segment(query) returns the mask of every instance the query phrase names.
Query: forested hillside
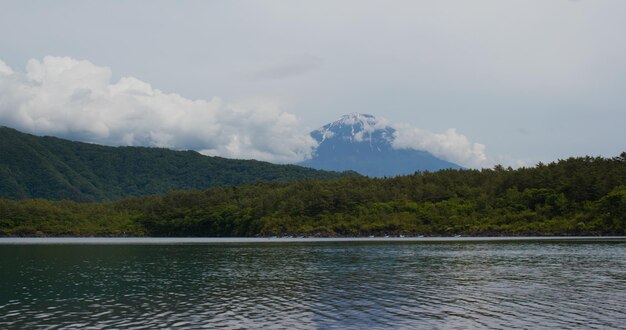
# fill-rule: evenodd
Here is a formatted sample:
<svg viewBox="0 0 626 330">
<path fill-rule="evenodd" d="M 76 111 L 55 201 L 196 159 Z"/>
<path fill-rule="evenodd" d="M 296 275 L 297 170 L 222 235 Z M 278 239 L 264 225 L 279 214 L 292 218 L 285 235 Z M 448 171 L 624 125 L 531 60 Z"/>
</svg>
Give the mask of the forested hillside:
<svg viewBox="0 0 626 330">
<path fill-rule="evenodd" d="M 6 235 L 110 235 L 195 236 L 318 235 L 332 236 L 405 235 L 626 235 L 626 152 L 615 158 L 573 158 L 531 168 L 507 169 L 498 166 L 493 169 L 473 170 L 448 170 L 432 173 L 421 173 L 388 179 L 349 177 L 332 180 L 306 180 L 290 183 L 264 183 L 239 187 L 225 187 L 193 192 L 175 192 L 162 196 L 152 196 L 105 203 L 54 202 L 42 200 L 0 201 L 0 233 Z"/>
<path fill-rule="evenodd" d="M 251 160 L 237 160 L 205 156 L 193 151 L 175 151 L 159 148 L 129 147 L 111 147 L 70 141 L 52 137 L 39 137 L 27 134 L 5 127 L 0 127 L 0 198 L 16 199 L 41 198 L 56 200 L 93 201 L 113 200 L 133 196 L 160 194 L 176 189 L 180 190 L 203 189 L 220 186 L 237 185 L 268 181 L 286 182 L 307 178 L 325 179 L 357 174 L 321 171 L 290 165 L 279 165 Z"/>
</svg>

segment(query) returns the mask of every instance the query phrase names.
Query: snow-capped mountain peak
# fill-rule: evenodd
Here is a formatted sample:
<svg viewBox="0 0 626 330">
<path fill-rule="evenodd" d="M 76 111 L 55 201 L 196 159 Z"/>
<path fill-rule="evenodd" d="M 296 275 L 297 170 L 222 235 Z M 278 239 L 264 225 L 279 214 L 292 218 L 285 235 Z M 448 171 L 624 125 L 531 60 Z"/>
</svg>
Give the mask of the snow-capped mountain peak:
<svg viewBox="0 0 626 330">
<path fill-rule="evenodd" d="M 329 139 L 342 140 L 354 143 L 366 142 L 372 147 L 381 148 L 377 144 L 389 145 L 393 140 L 393 135 L 395 130 L 387 125 L 385 120 L 379 120 L 372 115 L 355 112 L 342 116 L 340 119 L 326 125 L 313 132 L 312 135 L 320 144 L 324 143 Z"/>
<path fill-rule="evenodd" d="M 333 123 L 348 124 L 357 124 L 355 123 L 368 124 L 373 125 L 377 123 L 377 119 L 372 115 L 359 113 L 358 112 L 354 112 L 349 114 L 344 115 L 338 120 Z"/>
<path fill-rule="evenodd" d="M 410 174 L 418 170 L 436 170 L 446 168 L 461 168 L 457 165 L 440 159 L 425 151 L 406 149 L 397 149 L 393 147 L 396 130 L 383 119 L 378 119 L 372 115 L 355 112 L 343 116 L 339 119 L 328 124 L 312 132 L 311 135 L 318 143 L 312 158 L 300 163 L 300 165 L 321 169 L 334 170 L 353 170 L 369 176 L 392 176 L 404 174 Z"/>
</svg>

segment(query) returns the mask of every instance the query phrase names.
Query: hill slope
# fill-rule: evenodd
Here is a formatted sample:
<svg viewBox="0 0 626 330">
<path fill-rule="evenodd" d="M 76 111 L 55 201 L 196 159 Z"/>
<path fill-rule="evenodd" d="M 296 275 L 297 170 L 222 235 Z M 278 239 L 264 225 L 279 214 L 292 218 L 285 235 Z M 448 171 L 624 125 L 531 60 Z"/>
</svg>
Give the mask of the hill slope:
<svg viewBox="0 0 626 330">
<path fill-rule="evenodd" d="M 93 201 L 118 199 L 126 197 L 165 193 L 171 190 L 194 189 L 205 189 L 211 187 L 252 183 L 260 181 L 274 181 L 285 182 L 305 178 L 327 179 L 352 174 L 312 170 L 292 165 L 279 165 L 251 160 L 234 160 L 217 157 L 208 157 L 193 151 L 175 151 L 158 148 L 132 147 L 111 147 L 70 141 L 52 137 L 39 137 L 27 134 L 5 127 L 0 127 L 0 197 L 14 199 L 35 198 L 58 199 L 68 199 L 78 201 Z"/>
<path fill-rule="evenodd" d="M 311 136 L 318 141 L 319 145 L 314 153 L 314 157 L 298 164 L 304 166 L 319 169 L 340 171 L 353 170 L 367 176 L 378 177 L 391 177 L 401 175 L 412 174 L 417 171 L 435 171 L 443 169 L 461 169 L 459 165 L 437 158 L 428 152 L 409 149 L 396 149 L 392 147 L 395 130 L 378 122 L 374 116 L 364 114 L 355 113 L 344 116 L 338 120 L 328 124 L 317 130 L 311 132 Z"/>
</svg>

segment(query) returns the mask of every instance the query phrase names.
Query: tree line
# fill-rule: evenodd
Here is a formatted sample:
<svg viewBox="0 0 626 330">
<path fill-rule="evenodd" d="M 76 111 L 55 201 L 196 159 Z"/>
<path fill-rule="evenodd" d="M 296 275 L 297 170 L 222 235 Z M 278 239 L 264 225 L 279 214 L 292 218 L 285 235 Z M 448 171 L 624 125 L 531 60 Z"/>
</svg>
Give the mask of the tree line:
<svg viewBox="0 0 626 330">
<path fill-rule="evenodd" d="M 0 235 L 189 236 L 264 236 L 287 235 L 327 236 L 418 235 L 626 235 L 626 152 L 614 158 L 590 157 L 571 158 L 547 164 L 540 163 L 533 167 L 514 169 L 499 166 L 489 169 L 446 170 L 435 172 L 418 172 L 412 175 L 390 178 L 373 178 L 350 176 L 330 180 L 306 179 L 288 183 L 259 183 L 250 185 L 221 187 L 200 191 L 172 191 L 163 195 L 131 198 L 112 202 L 83 203 L 37 199 L 27 200 L 0 200 Z"/>
</svg>

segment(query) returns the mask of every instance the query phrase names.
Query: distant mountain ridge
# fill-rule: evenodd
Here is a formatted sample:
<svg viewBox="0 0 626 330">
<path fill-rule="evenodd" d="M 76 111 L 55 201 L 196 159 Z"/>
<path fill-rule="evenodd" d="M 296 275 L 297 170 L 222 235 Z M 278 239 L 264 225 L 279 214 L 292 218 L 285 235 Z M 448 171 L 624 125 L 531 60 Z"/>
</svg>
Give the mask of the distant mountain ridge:
<svg viewBox="0 0 626 330">
<path fill-rule="evenodd" d="M 40 137 L 20 132 L 10 128 L 0 126 L 0 198 L 18 199 L 31 198 L 43 198 L 57 200 L 66 199 L 78 201 L 94 201 L 111 200 L 129 197 L 165 193 L 171 190 L 205 189 L 210 187 L 249 184 L 260 182 L 285 182 L 308 178 L 327 179 L 356 174 L 314 170 L 293 165 L 279 165 L 253 160 L 237 160 L 205 156 L 193 151 L 176 151 L 159 148 L 133 147 L 113 147 L 77 142 L 51 137 Z"/>
<path fill-rule="evenodd" d="M 461 169 L 459 165 L 438 158 L 428 152 L 410 149 L 395 149 L 392 145 L 394 139 L 395 129 L 378 120 L 373 115 L 357 113 L 351 113 L 312 132 L 311 135 L 319 144 L 314 153 L 312 158 L 297 164 L 317 169 L 338 171 L 353 170 L 361 174 L 374 177 L 388 177 L 411 174 L 417 171 L 435 171 L 443 169 Z"/>
</svg>

